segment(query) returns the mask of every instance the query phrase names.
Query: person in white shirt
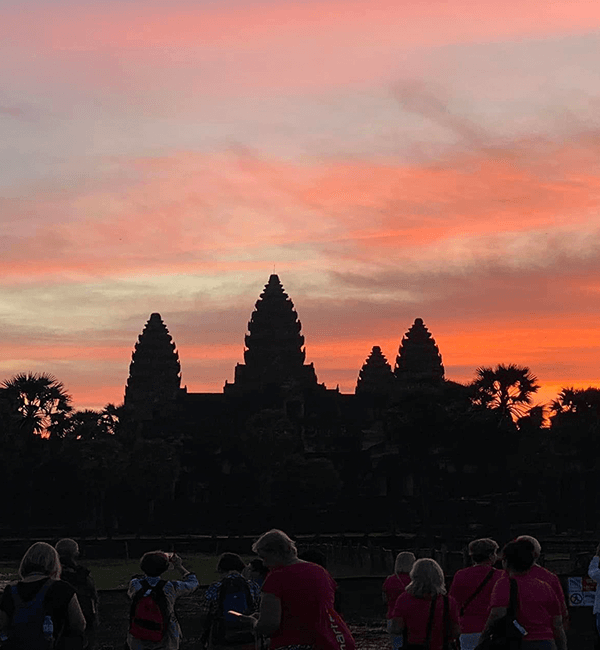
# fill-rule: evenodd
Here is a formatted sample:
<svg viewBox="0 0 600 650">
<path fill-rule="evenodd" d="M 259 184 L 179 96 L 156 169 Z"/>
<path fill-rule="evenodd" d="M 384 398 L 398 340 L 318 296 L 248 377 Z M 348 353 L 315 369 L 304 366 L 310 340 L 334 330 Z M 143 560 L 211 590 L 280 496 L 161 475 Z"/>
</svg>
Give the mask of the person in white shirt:
<svg viewBox="0 0 600 650">
<path fill-rule="evenodd" d="M 594 557 L 592 559 L 588 568 L 588 573 L 589 577 L 598 583 L 600 583 L 600 569 L 599 565 L 600 561 L 600 543 L 596 548 Z M 593 609 L 593 613 L 595 617 L 596 628 L 600 636 L 600 585 L 598 585 L 596 589 Z"/>
</svg>

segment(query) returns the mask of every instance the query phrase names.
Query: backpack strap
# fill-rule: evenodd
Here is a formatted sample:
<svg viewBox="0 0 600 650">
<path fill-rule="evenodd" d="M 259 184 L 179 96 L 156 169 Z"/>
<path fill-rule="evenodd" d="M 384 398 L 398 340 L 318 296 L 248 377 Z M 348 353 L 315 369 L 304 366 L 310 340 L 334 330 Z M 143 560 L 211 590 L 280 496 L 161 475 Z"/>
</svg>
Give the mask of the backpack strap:
<svg viewBox="0 0 600 650">
<path fill-rule="evenodd" d="M 164 588 L 168 581 L 164 580 L 159 580 L 159 582 L 152 589 L 153 591 L 158 592 L 164 592 Z"/>
<path fill-rule="evenodd" d="M 514 578 L 510 578 L 510 593 L 509 604 L 507 614 L 509 620 L 516 618 L 516 614 L 519 606 L 518 595 L 518 587 L 517 582 Z"/>
<path fill-rule="evenodd" d="M 50 587 L 55 581 L 49 578 L 48 578 L 40 588 L 36 594 L 30 600 L 26 601 L 21 597 L 18 591 L 18 584 L 11 585 L 11 595 L 16 609 L 24 606 L 35 601 L 37 603 L 42 603 Z"/>
<path fill-rule="evenodd" d="M 437 593 L 433 595 L 431 603 L 429 612 L 429 616 L 427 624 L 426 635 L 424 644 L 425 650 L 429 650 L 430 646 L 431 636 L 436 605 L 438 595 Z"/>
<path fill-rule="evenodd" d="M 444 595 L 444 611 L 443 646 L 442 646 L 444 650 L 451 648 L 450 642 L 452 637 L 451 622 L 450 616 L 449 599 L 449 595 Z"/>
<path fill-rule="evenodd" d="M 461 618 L 463 616 L 466 609 L 471 603 L 479 594 L 490 580 L 495 572 L 494 568 L 491 568 L 482 581 L 473 592 L 467 599 L 462 606 L 459 614 Z"/>
</svg>

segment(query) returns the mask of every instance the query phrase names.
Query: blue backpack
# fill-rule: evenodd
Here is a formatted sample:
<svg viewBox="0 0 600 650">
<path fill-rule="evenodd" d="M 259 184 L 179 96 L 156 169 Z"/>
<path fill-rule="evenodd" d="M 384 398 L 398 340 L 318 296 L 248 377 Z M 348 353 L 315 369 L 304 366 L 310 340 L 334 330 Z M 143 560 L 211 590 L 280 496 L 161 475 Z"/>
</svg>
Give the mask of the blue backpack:
<svg viewBox="0 0 600 650">
<path fill-rule="evenodd" d="M 46 610 L 44 600 L 50 586 L 55 583 L 49 578 L 30 601 L 24 601 L 20 596 L 16 585 L 11 586 L 11 593 L 15 608 L 11 622 L 6 632 L 7 638 L 2 645 L 2 650 L 51 650 L 55 646 L 54 625 L 51 617 Z"/>
<path fill-rule="evenodd" d="M 227 613 L 231 610 L 244 614 L 248 614 L 254 611 L 257 605 L 252 595 L 248 581 L 242 575 L 228 575 L 222 581 L 217 598 L 217 605 L 214 619 L 212 623 L 212 640 L 215 645 L 237 645 L 254 642 L 254 632 L 248 629 L 247 625 L 243 624 L 233 615 Z"/>
</svg>

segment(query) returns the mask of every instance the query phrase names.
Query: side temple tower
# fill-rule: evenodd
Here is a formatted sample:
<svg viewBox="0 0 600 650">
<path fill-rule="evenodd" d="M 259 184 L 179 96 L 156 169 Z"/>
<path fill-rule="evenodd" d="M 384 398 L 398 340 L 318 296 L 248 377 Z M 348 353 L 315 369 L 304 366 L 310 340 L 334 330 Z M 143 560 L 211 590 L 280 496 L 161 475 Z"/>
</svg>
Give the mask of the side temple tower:
<svg viewBox="0 0 600 650">
<path fill-rule="evenodd" d="M 181 387 L 181 377 L 179 357 L 171 336 L 159 313 L 152 313 L 136 343 L 129 369 L 129 377 L 126 384 L 124 404 L 132 410 L 139 419 L 151 418 L 154 412 L 162 408 L 176 399 Z"/>
</svg>

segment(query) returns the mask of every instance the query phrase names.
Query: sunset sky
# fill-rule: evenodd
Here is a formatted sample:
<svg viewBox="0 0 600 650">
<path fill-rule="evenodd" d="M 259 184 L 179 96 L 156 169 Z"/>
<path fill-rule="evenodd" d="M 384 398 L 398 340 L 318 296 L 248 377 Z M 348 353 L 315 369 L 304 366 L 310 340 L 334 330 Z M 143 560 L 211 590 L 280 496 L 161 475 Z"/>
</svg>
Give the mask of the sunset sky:
<svg viewBox="0 0 600 650">
<path fill-rule="evenodd" d="M 322 383 L 349 393 L 373 345 L 379 345 L 393 365 L 401 338 L 416 318 L 421 316 L 438 343 L 449 380 L 470 381 L 477 366 L 516 363 L 530 366 L 543 386 L 535 402 L 549 402 L 563 386 L 600 385 L 600 3 L 592 0 L 152 0 L 4 0 L 0 5 L 0 381 L 25 371 L 54 373 L 65 385 L 78 410 L 122 402 L 132 349 L 151 312 L 160 312 L 179 349 L 183 383 L 191 391 L 220 391 L 243 357 L 244 333 L 256 300 L 274 267 L 302 319 L 307 355 Z"/>
</svg>

